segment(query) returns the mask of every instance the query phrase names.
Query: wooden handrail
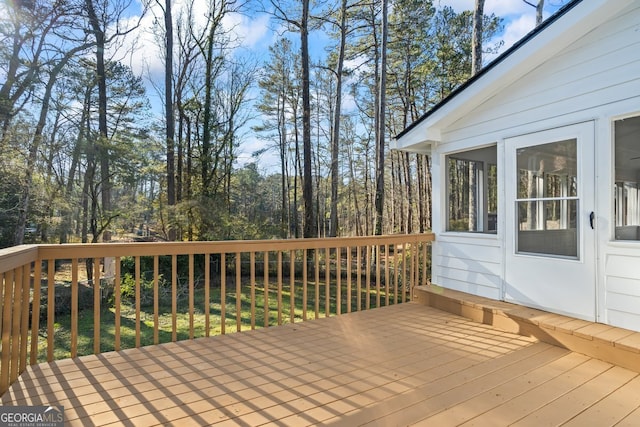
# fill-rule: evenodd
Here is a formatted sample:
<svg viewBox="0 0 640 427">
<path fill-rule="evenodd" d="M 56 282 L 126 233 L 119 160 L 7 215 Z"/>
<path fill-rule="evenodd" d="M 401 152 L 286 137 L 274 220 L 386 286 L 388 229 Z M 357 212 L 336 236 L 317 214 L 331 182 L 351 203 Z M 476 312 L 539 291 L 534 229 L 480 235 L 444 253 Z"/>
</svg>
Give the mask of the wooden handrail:
<svg viewBox="0 0 640 427">
<path fill-rule="evenodd" d="M 410 299 L 413 285 L 426 284 L 430 264 L 429 243 L 434 240 L 433 233 L 339 238 L 244 241 L 27 245 L 0 250 L 0 394 L 4 393 L 29 364 L 57 359 L 183 339 L 299 321 L 405 302 Z M 68 333 L 68 347 L 60 348 L 61 336 Z M 152 261 L 152 267 L 141 267 Z M 47 306 L 41 310 L 41 299 Z"/>
</svg>

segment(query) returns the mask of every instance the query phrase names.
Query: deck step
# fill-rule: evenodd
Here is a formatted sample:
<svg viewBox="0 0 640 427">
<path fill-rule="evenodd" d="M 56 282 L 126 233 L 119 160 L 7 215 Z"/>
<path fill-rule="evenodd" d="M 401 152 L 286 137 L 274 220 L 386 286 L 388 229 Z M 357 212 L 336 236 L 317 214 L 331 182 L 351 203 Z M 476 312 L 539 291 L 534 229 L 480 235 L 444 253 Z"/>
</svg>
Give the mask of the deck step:
<svg viewBox="0 0 640 427">
<path fill-rule="evenodd" d="M 590 322 L 510 303 L 490 299 L 432 285 L 415 287 L 415 300 L 422 304 L 465 317 L 474 321 L 492 326 L 500 330 L 537 338 L 540 341 L 555 345 L 635 371 L 640 373 L 640 332 L 633 331 L 602 324 Z"/>
</svg>

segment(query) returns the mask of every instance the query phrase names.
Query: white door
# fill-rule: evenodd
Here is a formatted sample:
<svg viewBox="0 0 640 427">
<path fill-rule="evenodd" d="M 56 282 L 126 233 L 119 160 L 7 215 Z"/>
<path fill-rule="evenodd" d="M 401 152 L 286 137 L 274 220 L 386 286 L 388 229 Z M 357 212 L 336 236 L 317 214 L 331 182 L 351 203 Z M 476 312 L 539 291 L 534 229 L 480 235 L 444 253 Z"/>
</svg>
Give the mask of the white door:
<svg viewBox="0 0 640 427">
<path fill-rule="evenodd" d="M 510 138 L 506 140 L 505 173 L 506 208 L 505 300 L 532 307 L 593 321 L 596 317 L 596 262 L 594 144 L 594 126 L 592 122 L 578 124 Z"/>
</svg>

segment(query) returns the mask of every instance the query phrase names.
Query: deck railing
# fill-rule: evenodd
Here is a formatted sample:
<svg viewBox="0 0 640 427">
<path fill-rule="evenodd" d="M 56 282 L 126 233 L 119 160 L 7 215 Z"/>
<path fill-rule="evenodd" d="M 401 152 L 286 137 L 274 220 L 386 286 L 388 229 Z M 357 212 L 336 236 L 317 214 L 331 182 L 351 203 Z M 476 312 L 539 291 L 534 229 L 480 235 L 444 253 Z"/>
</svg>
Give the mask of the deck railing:
<svg viewBox="0 0 640 427">
<path fill-rule="evenodd" d="M 413 285 L 426 284 L 429 275 L 431 234 L 400 235 L 345 238 L 248 241 L 28 245 L 0 250 L 1 306 L 0 394 L 4 393 L 29 364 L 126 348 L 278 325 L 410 301 Z"/>
</svg>

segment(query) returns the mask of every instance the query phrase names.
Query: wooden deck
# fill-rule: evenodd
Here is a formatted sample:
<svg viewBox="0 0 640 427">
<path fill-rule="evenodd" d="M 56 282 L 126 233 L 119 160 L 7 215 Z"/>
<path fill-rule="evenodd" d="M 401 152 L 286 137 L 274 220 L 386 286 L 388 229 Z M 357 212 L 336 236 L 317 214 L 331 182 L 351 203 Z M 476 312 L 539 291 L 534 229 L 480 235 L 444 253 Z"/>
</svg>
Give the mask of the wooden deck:
<svg viewBox="0 0 640 427">
<path fill-rule="evenodd" d="M 530 338 L 492 328 L 440 310 L 415 303 L 410 303 L 279 327 L 89 356 L 29 367 L 2 397 L 2 404 L 63 405 L 67 425 L 231 425 L 254 426 L 265 424 L 304 426 L 321 424 L 354 425 L 514 425 L 640 425 L 640 374 L 632 371 Z"/>
</svg>

